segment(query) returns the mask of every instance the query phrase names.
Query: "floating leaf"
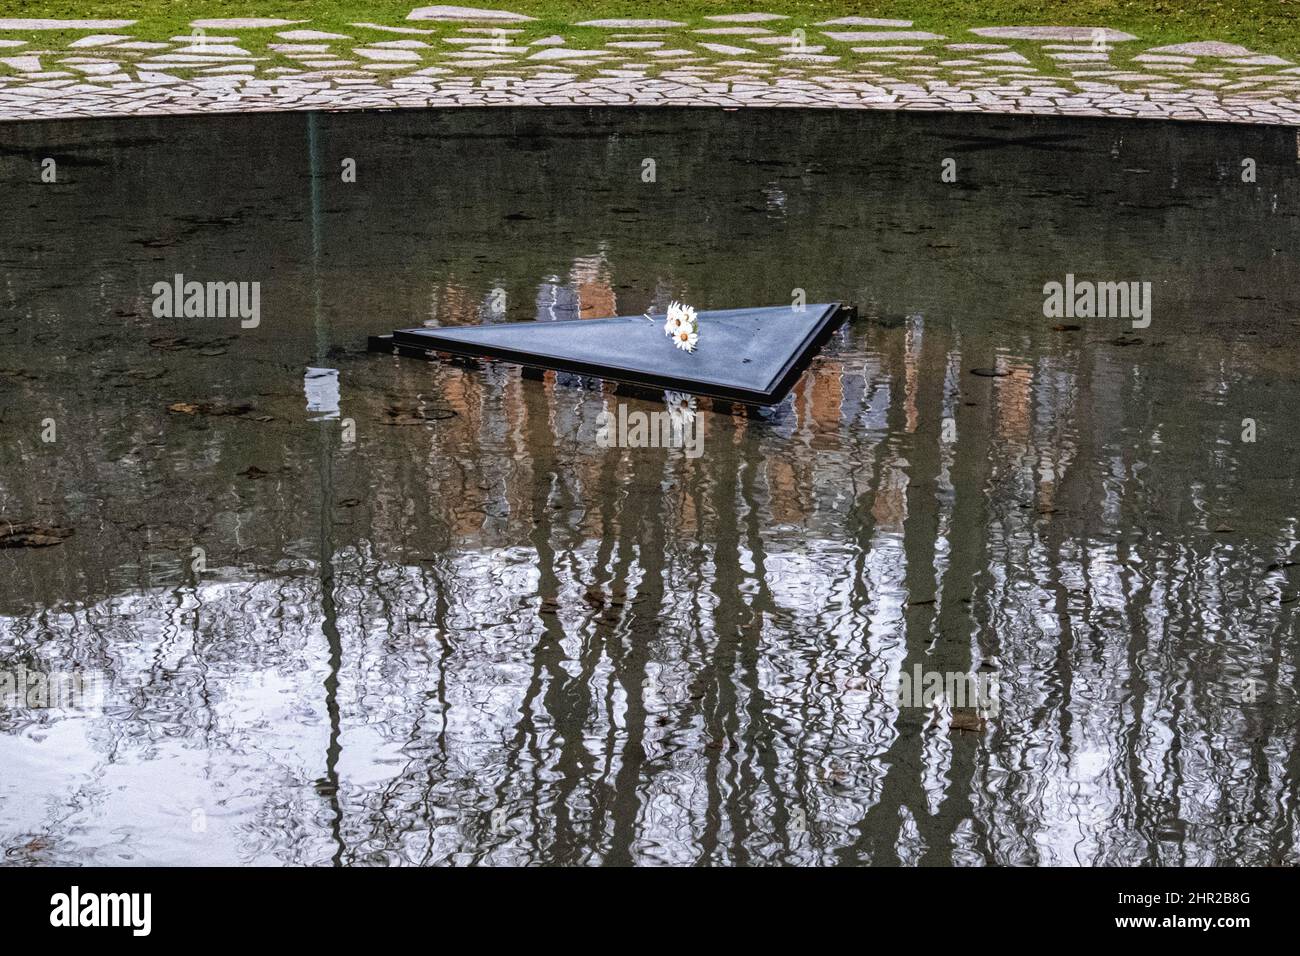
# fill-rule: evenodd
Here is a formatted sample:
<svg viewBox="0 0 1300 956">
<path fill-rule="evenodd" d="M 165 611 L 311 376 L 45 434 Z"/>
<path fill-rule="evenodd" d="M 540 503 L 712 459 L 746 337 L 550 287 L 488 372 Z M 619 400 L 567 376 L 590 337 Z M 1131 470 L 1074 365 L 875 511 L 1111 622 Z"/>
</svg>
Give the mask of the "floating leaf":
<svg viewBox="0 0 1300 956">
<path fill-rule="evenodd" d="M 63 540 L 74 533 L 71 529 L 34 522 L 26 522 L 12 523 L 0 520 L 0 548 L 35 548 L 48 547 L 60 544 Z"/>
</svg>

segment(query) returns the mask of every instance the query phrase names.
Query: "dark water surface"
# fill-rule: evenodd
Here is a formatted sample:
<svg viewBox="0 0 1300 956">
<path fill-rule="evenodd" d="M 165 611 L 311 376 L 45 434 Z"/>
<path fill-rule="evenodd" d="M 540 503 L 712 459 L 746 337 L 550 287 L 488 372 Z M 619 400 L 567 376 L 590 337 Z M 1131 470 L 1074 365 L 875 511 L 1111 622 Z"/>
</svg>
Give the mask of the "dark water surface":
<svg viewBox="0 0 1300 956">
<path fill-rule="evenodd" d="M 1126 864 L 1297 863 L 1300 705 L 1296 695 L 1300 429 L 1300 170 L 1294 129 L 851 112 L 448 111 L 0 125 L 0 518 L 72 529 L 53 547 L 0 549 L 0 672 L 100 675 L 102 700 L 52 709 L 0 702 L 0 860 L 6 863 L 175 864 Z M 705 450 L 600 447 L 598 414 L 624 399 L 500 366 L 478 370 L 365 353 L 365 336 L 402 326 L 630 315 L 682 298 L 701 309 L 787 303 L 793 290 L 860 305 L 782 406 L 760 417 L 701 403 Z M 1065 277 L 1152 282 L 1152 324 L 1044 318 L 1042 284 Z M 261 282 L 261 321 L 154 318 L 152 286 L 179 272 L 188 279 Z M 997 675 L 997 713 L 897 700 L 889 680 L 922 671 Z M 225 403 L 191 415 L 167 410 L 174 403 Z M 958 183 L 940 183 L 942 158 L 957 159 Z M 41 158 L 56 159 L 58 182 L 40 182 Z M 1256 160 L 1257 182 L 1240 181 L 1244 157 Z"/>
</svg>

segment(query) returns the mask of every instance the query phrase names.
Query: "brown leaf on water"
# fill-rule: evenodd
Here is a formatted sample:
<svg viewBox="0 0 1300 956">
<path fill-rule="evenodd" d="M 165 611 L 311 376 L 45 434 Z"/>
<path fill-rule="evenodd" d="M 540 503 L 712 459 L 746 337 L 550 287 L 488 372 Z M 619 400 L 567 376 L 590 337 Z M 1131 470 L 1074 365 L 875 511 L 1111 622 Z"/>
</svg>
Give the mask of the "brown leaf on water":
<svg viewBox="0 0 1300 956">
<path fill-rule="evenodd" d="M 953 710 L 950 723 L 950 731 L 982 733 L 987 728 L 987 721 L 974 710 L 967 708 L 958 708 Z"/>
<path fill-rule="evenodd" d="M 72 529 L 35 522 L 24 522 L 12 523 L 0 519 L 0 548 L 40 548 L 58 545 L 66 538 L 73 534 Z"/>
<path fill-rule="evenodd" d="M 420 425 L 452 418 L 457 416 L 456 411 L 449 409 L 433 409 L 392 405 L 385 409 L 386 420 L 382 424 L 393 426 L 401 426 Z"/>
<path fill-rule="evenodd" d="M 1057 324 L 1052 327 L 1054 331 L 1064 332 L 1079 331 L 1082 326 L 1075 324 Z"/>
<path fill-rule="evenodd" d="M 253 405 L 245 403 L 206 402 L 191 403 L 186 402 L 177 402 L 168 406 L 168 411 L 179 414 L 213 416 L 237 416 L 242 415 L 253 410 Z"/>
</svg>

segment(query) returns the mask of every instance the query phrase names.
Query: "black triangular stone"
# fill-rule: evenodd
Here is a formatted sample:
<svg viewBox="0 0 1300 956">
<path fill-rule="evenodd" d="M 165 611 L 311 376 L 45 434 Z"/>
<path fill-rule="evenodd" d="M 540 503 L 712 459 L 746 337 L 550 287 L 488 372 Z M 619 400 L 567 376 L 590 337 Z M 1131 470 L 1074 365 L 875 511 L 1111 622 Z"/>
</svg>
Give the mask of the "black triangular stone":
<svg viewBox="0 0 1300 956">
<path fill-rule="evenodd" d="M 394 331 L 390 344 L 399 348 L 450 353 L 458 356 L 496 359 L 526 366 L 563 371 L 646 387 L 765 405 L 781 401 L 816 351 L 847 313 L 837 303 L 808 305 L 799 311 L 789 306 L 699 312 L 700 341 L 694 353 L 677 349 L 663 331 L 665 316 L 626 316 L 606 319 L 520 322 L 467 327 L 423 328 Z"/>
</svg>

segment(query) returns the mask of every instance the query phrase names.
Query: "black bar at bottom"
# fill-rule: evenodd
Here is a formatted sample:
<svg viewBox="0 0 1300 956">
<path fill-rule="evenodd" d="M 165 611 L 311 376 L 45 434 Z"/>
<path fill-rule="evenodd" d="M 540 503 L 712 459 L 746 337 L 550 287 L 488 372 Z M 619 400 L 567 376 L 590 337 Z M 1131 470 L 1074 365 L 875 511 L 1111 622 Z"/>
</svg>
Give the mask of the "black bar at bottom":
<svg viewBox="0 0 1300 956">
<path fill-rule="evenodd" d="M 0 869 L 0 920 L 12 952 L 26 939 L 98 938 L 130 944 L 141 939 L 211 945 L 252 942 L 302 945 L 321 935 L 334 947 L 419 937 L 433 947 L 472 932 L 485 933 L 499 946 L 513 932 L 563 933 L 559 919 L 573 919 L 591 945 L 609 930 L 618 938 L 647 931 L 645 919 L 662 926 L 676 917 L 732 940 L 781 928 L 830 943 L 840 938 L 863 946 L 888 940 L 979 951 L 976 940 L 1057 943 L 1099 939 L 1185 942 L 1195 936 L 1222 946 L 1242 945 L 1260 930 L 1276 934 L 1290 924 L 1295 869 L 930 869 L 746 870 L 732 873 L 642 871 L 613 873 L 582 869 L 542 874 L 525 870 L 295 869 Z M 80 910 L 77 927 L 67 925 L 74 886 Z M 144 896 L 148 894 L 148 936 L 143 935 Z M 117 926 L 85 926 L 84 922 L 110 922 L 116 913 Z"/>
</svg>

